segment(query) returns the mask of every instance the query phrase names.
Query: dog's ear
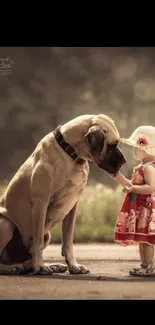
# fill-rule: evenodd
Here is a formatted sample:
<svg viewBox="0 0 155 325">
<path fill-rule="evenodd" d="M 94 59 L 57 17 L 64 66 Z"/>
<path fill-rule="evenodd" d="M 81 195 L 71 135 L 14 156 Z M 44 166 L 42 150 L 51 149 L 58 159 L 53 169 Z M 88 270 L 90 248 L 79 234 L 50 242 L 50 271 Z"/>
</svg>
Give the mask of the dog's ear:
<svg viewBox="0 0 155 325">
<path fill-rule="evenodd" d="M 92 153 L 101 153 L 102 150 L 104 145 L 104 140 L 105 142 L 107 130 L 101 130 L 98 126 L 94 125 L 90 127 L 84 139 L 88 144 L 90 148 Z"/>
</svg>

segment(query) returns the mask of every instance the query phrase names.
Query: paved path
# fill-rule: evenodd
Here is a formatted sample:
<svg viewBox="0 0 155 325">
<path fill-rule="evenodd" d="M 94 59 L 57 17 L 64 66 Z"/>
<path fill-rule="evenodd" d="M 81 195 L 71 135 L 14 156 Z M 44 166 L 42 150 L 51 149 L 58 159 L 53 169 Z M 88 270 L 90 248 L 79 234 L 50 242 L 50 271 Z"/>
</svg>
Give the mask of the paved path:
<svg viewBox="0 0 155 325">
<path fill-rule="evenodd" d="M 0 276 L 0 299 L 155 299 L 155 275 L 147 278 L 135 277 L 130 277 L 128 274 L 128 270 L 139 263 L 138 247 L 119 247 L 115 245 L 101 244 L 91 244 L 89 245 L 74 245 L 75 253 L 79 263 L 86 265 L 90 270 L 91 273 L 87 275 L 71 275 L 67 272 L 64 274 L 55 274 L 50 277 L 24 276 Z M 64 259 L 61 256 L 61 249 L 60 245 L 53 245 L 46 248 L 44 255 L 44 259 L 48 262 L 63 262 Z"/>
</svg>

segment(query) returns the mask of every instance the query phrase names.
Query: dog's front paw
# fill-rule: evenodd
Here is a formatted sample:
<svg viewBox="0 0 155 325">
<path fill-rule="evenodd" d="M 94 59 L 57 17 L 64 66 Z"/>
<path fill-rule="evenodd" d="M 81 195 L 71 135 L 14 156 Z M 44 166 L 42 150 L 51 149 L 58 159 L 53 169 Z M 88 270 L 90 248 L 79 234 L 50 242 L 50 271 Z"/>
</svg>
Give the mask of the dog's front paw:
<svg viewBox="0 0 155 325">
<path fill-rule="evenodd" d="M 33 267 L 33 274 L 36 275 L 49 275 L 53 274 L 52 268 L 51 270 L 47 265 L 36 265 L 34 266 Z"/>
<path fill-rule="evenodd" d="M 18 265 L 13 265 L 7 268 L 6 266 L 6 272 L 5 270 L 4 274 L 13 275 L 23 275 L 27 273 L 27 272 L 23 264 L 16 264 Z"/>
<path fill-rule="evenodd" d="M 22 265 L 17 265 L 13 266 L 12 271 L 12 275 L 23 275 L 27 273 L 27 271 L 24 266 L 24 264 Z"/>
<path fill-rule="evenodd" d="M 68 266 L 64 264 L 60 263 L 54 263 L 47 266 L 54 272 L 52 273 L 64 273 L 68 270 Z"/>
<path fill-rule="evenodd" d="M 78 263 L 76 264 L 74 264 L 69 267 L 69 270 L 70 274 L 87 274 L 91 272 L 83 265 L 79 265 Z"/>
</svg>

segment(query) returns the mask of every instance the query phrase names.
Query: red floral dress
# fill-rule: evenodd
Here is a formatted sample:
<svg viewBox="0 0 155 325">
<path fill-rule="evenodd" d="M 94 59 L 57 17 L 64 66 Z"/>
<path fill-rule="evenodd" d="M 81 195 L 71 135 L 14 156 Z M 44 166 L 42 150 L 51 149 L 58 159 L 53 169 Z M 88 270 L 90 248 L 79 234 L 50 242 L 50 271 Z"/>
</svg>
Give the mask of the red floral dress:
<svg viewBox="0 0 155 325">
<path fill-rule="evenodd" d="M 117 244 L 124 246 L 131 245 L 135 245 L 139 243 L 155 244 L 155 192 L 150 195 L 143 195 L 132 193 L 128 193 L 126 196 L 117 219 L 115 230 L 114 240 L 115 240 Z M 134 185 L 141 185 L 145 184 L 144 178 L 144 174 L 143 170 L 145 165 L 139 165 L 133 169 L 133 174 L 131 180 Z M 155 161 L 150 163 L 155 166 Z"/>
</svg>

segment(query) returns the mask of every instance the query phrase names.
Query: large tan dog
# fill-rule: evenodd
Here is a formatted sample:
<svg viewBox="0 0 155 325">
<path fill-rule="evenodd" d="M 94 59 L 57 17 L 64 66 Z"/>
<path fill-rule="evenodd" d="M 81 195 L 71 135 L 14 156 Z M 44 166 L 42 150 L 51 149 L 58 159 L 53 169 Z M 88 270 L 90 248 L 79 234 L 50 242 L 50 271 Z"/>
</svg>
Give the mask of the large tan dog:
<svg viewBox="0 0 155 325">
<path fill-rule="evenodd" d="M 73 249 L 73 244 L 74 228 L 76 217 L 77 204 L 82 193 L 86 185 L 89 171 L 88 161 L 92 162 L 109 173 L 115 174 L 126 161 L 124 156 L 118 146 L 120 138 L 118 131 L 112 119 L 105 115 L 101 114 L 97 115 L 84 115 L 76 118 L 63 125 L 44 137 L 39 143 L 31 155 L 19 169 L 9 184 L 0 201 L 0 274 L 17 274 L 27 272 L 32 270 L 34 274 L 50 274 L 54 272 L 62 272 L 66 271 L 66 265 L 60 264 L 46 266 L 43 262 L 43 249 L 50 243 L 50 234 L 49 230 L 57 223 L 62 221 L 62 253 L 71 274 L 90 272 L 83 266 L 78 264 L 74 256 Z"/>
</svg>

